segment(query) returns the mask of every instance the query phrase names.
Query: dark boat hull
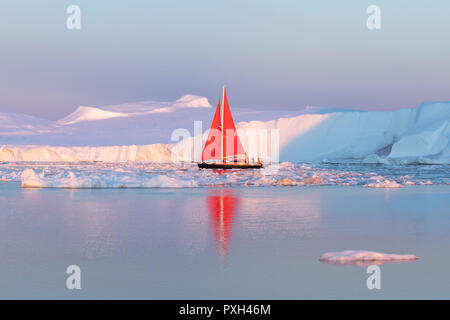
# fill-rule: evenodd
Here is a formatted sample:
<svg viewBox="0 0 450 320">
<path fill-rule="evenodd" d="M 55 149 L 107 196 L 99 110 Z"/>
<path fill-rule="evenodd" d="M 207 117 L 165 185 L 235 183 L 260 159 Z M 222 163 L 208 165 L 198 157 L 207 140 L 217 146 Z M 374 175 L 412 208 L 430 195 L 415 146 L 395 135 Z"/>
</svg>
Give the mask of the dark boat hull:
<svg viewBox="0 0 450 320">
<path fill-rule="evenodd" d="M 259 169 L 263 167 L 262 163 L 254 164 L 249 164 L 229 163 L 224 164 L 216 163 L 206 163 L 202 162 L 204 163 L 198 163 L 198 167 L 202 169 Z"/>
</svg>

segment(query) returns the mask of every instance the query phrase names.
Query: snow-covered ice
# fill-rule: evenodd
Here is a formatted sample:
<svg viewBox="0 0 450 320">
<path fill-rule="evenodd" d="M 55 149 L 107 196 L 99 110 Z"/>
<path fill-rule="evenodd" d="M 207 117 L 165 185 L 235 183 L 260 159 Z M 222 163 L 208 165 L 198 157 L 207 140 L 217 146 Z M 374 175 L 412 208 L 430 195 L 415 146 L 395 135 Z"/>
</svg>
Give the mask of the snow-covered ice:
<svg viewBox="0 0 450 320">
<path fill-rule="evenodd" d="M 57 121 L 42 120 L 34 117 L 9 113 L 0 113 L 0 161 L 98 161 L 111 162 L 144 161 L 156 162 L 189 161 L 194 159 L 174 156 L 176 148 L 185 143 L 193 143 L 194 138 L 177 143 L 171 140 L 171 134 L 175 129 L 184 128 L 194 135 L 194 121 L 202 121 L 201 133 L 195 133 L 199 138 L 209 127 L 214 110 L 206 97 L 186 95 L 173 102 L 162 102 L 148 101 L 100 107 L 82 106 L 66 117 Z M 330 108 L 310 107 L 295 111 L 260 111 L 233 107 L 232 112 L 241 136 L 253 130 L 265 130 L 278 129 L 280 161 L 303 162 L 349 162 L 395 164 L 421 163 L 426 164 L 450 164 L 450 102 L 422 103 L 418 108 L 381 112 L 356 111 Z M 257 158 L 257 152 L 243 139 L 250 158 Z"/>
</svg>

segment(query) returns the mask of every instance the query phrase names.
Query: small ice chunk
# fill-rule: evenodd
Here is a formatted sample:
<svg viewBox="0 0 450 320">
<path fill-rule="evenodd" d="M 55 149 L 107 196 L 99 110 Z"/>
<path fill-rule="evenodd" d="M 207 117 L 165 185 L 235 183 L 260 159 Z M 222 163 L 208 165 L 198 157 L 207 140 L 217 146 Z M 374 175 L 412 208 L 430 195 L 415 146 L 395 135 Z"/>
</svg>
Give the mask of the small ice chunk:
<svg viewBox="0 0 450 320">
<path fill-rule="evenodd" d="M 324 183 L 324 179 L 321 177 L 307 177 L 303 179 L 302 182 L 306 184 L 317 185 L 323 184 Z"/>
<path fill-rule="evenodd" d="M 380 181 L 373 183 L 372 183 L 365 185 L 365 187 L 380 188 L 399 188 L 403 186 L 395 181 L 386 179 L 384 181 Z"/>
<path fill-rule="evenodd" d="M 297 185 L 296 181 L 295 181 L 292 179 L 286 177 L 281 179 L 277 182 L 278 185 L 287 186 L 293 186 Z"/>
</svg>

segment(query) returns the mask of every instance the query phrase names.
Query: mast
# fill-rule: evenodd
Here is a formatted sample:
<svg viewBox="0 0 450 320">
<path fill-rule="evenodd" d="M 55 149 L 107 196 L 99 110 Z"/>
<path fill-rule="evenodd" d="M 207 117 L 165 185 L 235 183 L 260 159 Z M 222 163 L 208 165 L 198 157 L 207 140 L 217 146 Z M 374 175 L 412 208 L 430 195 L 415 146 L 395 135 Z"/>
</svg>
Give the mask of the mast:
<svg viewBox="0 0 450 320">
<path fill-rule="evenodd" d="M 225 87 L 223 84 L 222 89 L 222 95 L 221 114 L 222 128 L 221 133 L 221 148 L 222 162 L 225 163 L 226 161 L 226 159 L 224 153 L 225 149 L 224 142 L 224 130 L 225 132 L 224 123 L 224 117 L 223 119 L 224 113 L 224 107 L 225 91 Z"/>
</svg>

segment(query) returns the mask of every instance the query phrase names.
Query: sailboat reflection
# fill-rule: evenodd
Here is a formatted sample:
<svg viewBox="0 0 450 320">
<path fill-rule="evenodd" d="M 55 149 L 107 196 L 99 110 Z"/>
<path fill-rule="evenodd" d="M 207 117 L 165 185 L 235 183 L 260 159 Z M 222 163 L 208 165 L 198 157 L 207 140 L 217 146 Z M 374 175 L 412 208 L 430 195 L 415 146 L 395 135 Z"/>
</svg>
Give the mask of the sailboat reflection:
<svg viewBox="0 0 450 320">
<path fill-rule="evenodd" d="M 207 197 L 207 205 L 209 210 L 211 223 L 215 241 L 216 248 L 223 259 L 226 257 L 230 240 L 232 227 L 237 210 L 239 199 L 233 196 L 230 190 L 214 190 L 212 195 Z"/>
</svg>

